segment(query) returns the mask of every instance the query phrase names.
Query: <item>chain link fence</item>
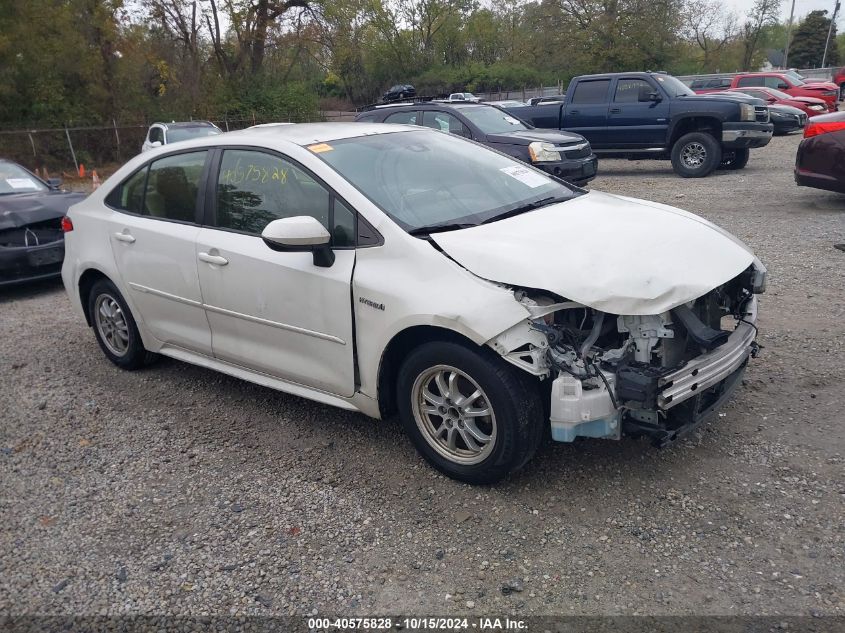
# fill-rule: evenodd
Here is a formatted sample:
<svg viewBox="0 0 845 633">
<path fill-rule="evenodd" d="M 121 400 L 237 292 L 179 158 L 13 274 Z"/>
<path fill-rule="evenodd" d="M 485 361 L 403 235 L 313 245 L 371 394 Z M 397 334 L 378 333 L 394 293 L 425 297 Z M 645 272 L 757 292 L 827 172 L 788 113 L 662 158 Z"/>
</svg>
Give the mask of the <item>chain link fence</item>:
<svg viewBox="0 0 845 633">
<path fill-rule="evenodd" d="M 114 120 L 109 124 L 87 126 L 77 125 L 58 128 L 0 129 L 0 158 L 10 159 L 40 173 L 77 175 L 82 164 L 88 171 L 122 164 L 140 152 L 149 127 L 147 123 L 127 124 Z M 353 121 L 355 116 L 354 112 L 327 111 L 310 114 L 286 113 L 272 117 L 253 116 L 249 118 L 214 117 L 210 120 L 223 131 L 233 131 L 263 123 L 282 122 Z"/>
</svg>

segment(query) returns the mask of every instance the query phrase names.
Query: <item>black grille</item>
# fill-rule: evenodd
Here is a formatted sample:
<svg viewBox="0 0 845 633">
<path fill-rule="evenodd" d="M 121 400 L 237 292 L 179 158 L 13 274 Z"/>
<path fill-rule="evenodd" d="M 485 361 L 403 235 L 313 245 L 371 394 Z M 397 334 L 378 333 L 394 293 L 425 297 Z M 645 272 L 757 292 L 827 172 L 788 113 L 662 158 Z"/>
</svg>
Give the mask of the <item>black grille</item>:
<svg viewBox="0 0 845 633">
<path fill-rule="evenodd" d="M 571 150 L 563 152 L 565 157 L 569 159 L 573 159 L 586 158 L 591 155 L 591 149 L 589 144 L 578 149 Z"/>
</svg>

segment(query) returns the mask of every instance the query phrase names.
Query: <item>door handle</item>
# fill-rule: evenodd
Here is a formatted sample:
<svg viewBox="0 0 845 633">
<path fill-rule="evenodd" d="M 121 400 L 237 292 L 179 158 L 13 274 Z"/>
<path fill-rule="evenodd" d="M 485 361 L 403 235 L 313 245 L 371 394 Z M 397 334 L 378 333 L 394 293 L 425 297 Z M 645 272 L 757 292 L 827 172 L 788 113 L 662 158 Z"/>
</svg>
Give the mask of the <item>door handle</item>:
<svg viewBox="0 0 845 633">
<path fill-rule="evenodd" d="M 621 113 L 621 108 L 615 107 L 610 109 L 610 113 Z"/>
<path fill-rule="evenodd" d="M 198 258 L 202 261 L 214 265 L 223 266 L 229 264 L 228 259 L 218 255 L 212 255 L 208 253 L 204 252 L 198 253 Z"/>
<path fill-rule="evenodd" d="M 569 114 L 576 115 L 580 113 L 580 111 L 578 110 L 571 110 L 567 113 Z"/>
<path fill-rule="evenodd" d="M 122 242 L 132 244 L 137 240 L 131 234 L 123 232 L 119 232 L 114 234 L 115 239 Z"/>
</svg>

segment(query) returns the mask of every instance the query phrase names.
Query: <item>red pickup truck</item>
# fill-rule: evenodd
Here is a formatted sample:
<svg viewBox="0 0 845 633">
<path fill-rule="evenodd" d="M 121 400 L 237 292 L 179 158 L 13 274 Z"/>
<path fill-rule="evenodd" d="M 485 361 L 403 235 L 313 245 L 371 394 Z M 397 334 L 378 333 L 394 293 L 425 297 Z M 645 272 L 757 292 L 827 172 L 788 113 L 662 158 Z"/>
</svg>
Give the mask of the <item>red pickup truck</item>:
<svg viewBox="0 0 845 633">
<path fill-rule="evenodd" d="M 839 86 L 840 94 L 840 99 L 845 101 L 845 67 L 841 67 L 833 70 L 833 83 Z"/>
<path fill-rule="evenodd" d="M 829 111 L 836 111 L 839 98 L 839 84 L 831 82 L 805 82 L 798 74 L 791 71 L 783 72 L 766 72 L 739 74 L 731 78 L 731 89 L 741 89 L 747 87 L 763 86 L 780 90 L 792 96 L 809 97 L 817 97 L 827 102 Z"/>
</svg>

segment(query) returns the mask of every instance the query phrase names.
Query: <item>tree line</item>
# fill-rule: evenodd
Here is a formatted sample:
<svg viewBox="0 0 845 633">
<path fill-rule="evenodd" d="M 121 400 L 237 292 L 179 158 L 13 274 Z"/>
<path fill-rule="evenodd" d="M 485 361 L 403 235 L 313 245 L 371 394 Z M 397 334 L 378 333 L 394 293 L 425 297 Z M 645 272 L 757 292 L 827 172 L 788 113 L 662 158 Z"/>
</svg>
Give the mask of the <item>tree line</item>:
<svg viewBox="0 0 845 633">
<path fill-rule="evenodd" d="M 196 118 L 310 116 L 320 108 L 343 109 L 377 100 L 392 83 L 413 83 L 420 94 L 438 94 L 458 90 L 491 91 L 568 82 L 573 75 L 595 72 L 652 69 L 684 74 L 758 69 L 770 51 L 784 49 L 787 26 L 780 21 L 781 0 L 757 0 L 746 16 L 735 13 L 721 0 L 437 0 L 67 0 L 7 0 L 0 5 L 0 125 L 6 127 L 93 122 Z M 816 11 L 793 27 L 789 64 L 796 67 L 819 65 L 830 22 L 826 12 Z M 838 64 L 837 37 L 834 29 L 827 63 Z"/>
</svg>

